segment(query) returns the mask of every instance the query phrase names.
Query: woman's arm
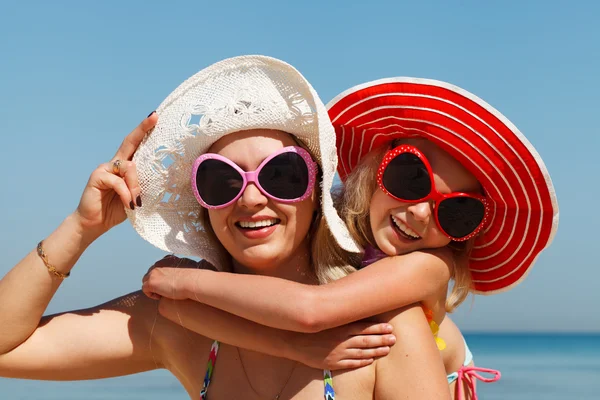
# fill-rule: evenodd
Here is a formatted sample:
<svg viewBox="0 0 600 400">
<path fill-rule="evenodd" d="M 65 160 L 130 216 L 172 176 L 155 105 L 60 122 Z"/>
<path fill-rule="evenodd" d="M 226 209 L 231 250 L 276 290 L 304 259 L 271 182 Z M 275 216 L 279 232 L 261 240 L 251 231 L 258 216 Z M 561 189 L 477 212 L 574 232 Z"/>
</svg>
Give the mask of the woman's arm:
<svg viewBox="0 0 600 400">
<path fill-rule="evenodd" d="M 374 399 L 378 400 L 419 399 L 427 400 L 436 399 L 451 399 L 450 392 L 442 359 L 432 336 L 428 323 L 420 306 L 414 305 L 405 308 L 386 313 L 377 317 L 378 320 L 388 322 L 395 326 L 397 333 L 398 341 L 388 356 L 376 361 L 376 386 L 374 392 Z"/>
<path fill-rule="evenodd" d="M 149 129 L 156 124 L 156 114 L 152 114 L 127 136 L 113 158 L 123 161 L 118 171 L 113 171 L 112 163 L 102 164 L 92 173 L 83 193 L 77 210 L 64 221 L 42 244 L 47 257 L 46 262 L 33 250 L 0 280 L 0 374 L 7 376 L 44 379 L 78 379 L 109 376 L 134 372 L 156 367 L 148 347 L 150 340 L 147 321 L 157 315 L 156 305 L 144 297 L 126 298 L 93 309 L 73 312 L 46 318 L 40 318 L 63 280 L 50 272 L 45 263 L 49 263 L 61 274 L 68 273 L 88 246 L 98 237 L 125 219 L 124 207 L 130 207 L 140 194 L 135 167 L 129 160 Z"/>
<path fill-rule="evenodd" d="M 46 380 L 75 380 L 104 378 L 135 373 L 163 367 L 167 353 L 164 344 L 168 337 L 167 330 L 173 331 L 176 326 L 158 315 L 156 302 L 149 299 L 140 292 L 136 292 L 96 307 L 44 317 L 31 335 L 22 343 L 11 350 L 0 355 L 0 376 L 7 377 Z"/>
<path fill-rule="evenodd" d="M 192 299 L 267 326 L 300 332 L 316 332 L 352 322 L 420 301 L 447 289 L 452 261 L 450 252 L 446 249 L 413 252 L 407 255 L 385 258 L 355 273 L 326 285 L 306 285 L 274 277 L 234 274 L 201 270 L 191 270 L 183 274 L 176 269 L 159 268 L 149 271 L 144 284 L 144 291 L 175 299 Z"/>
<path fill-rule="evenodd" d="M 34 249 L 11 270 L 0 282 L 0 354 L 8 352 L 23 342 L 35 331 L 46 308 L 63 280 L 50 273 Z M 58 229 L 44 240 L 43 247 L 53 265 L 62 273 L 68 273 L 88 245 L 96 238 L 92 235 L 86 235 L 77 215 L 74 214 L 65 219 Z"/>
<path fill-rule="evenodd" d="M 59 273 L 68 274 L 83 252 L 93 241 L 116 225 L 124 221 L 126 216 L 124 207 L 132 207 L 140 193 L 136 170 L 130 159 L 148 131 L 156 124 L 157 117 L 154 112 L 148 117 L 125 138 L 113 159 L 123 161 L 117 175 L 113 171 L 112 163 L 102 164 L 92 173 L 84 190 L 76 211 L 63 222 L 49 237 L 44 240 L 43 247 L 49 262 Z M 45 264 L 33 250 L 0 281 L 0 354 L 5 353 L 21 343 L 35 331 L 42 315 L 62 280 L 49 272 Z"/>
</svg>

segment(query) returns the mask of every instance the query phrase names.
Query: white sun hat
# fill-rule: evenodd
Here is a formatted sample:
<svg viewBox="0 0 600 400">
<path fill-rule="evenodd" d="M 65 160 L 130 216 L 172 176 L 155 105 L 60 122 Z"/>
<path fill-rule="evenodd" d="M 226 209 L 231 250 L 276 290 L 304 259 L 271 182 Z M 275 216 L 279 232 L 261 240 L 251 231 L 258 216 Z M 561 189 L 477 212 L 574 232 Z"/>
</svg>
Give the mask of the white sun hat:
<svg viewBox="0 0 600 400">
<path fill-rule="evenodd" d="M 202 70 L 184 82 L 167 97 L 157 109 L 159 120 L 152 133 L 145 138 L 133 157 L 139 177 L 143 206 L 127 212 L 128 217 L 137 232 L 146 240 L 160 249 L 184 256 L 195 256 L 206 260 L 218 268 L 224 259 L 222 248 L 206 233 L 199 217 L 201 208 L 192 191 L 190 178 L 193 164 L 197 157 L 207 152 L 211 145 L 227 134 L 249 129 L 274 129 L 290 133 L 305 145 L 322 170 L 321 205 L 323 215 L 335 239 L 344 250 L 357 253 L 362 250 L 354 241 L 334 208 L 330 191 L 337 165 L 335 133 L 324 105 L 311 85 L 294 67 L 280 60 L 264 56 L 241 56 L 220 61 Z"/>
</svg>

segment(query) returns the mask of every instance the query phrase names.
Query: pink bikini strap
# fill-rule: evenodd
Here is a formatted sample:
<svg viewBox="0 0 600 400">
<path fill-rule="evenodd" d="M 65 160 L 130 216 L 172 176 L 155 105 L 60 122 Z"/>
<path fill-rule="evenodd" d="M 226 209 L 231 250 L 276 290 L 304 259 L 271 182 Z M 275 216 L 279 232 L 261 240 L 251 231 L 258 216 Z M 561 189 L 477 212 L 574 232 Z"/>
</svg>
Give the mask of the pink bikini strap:
<svg viewBox="0 0 600 400">
<path fill-rule="evenodd" d="M 500 371 L 491 369 L 472 366 L 462 366 L 457 372 L 458 376 L 457 385 L 461 385 L 458 389 L 458 396 L 457 400 L 464 400 L 464 389 L 462 383 L 466 383 L 472 394 L 472 400 L 477 400 L 478 398 L 476 390 L 476 380 L 478 379 L 483 382 L 488 383 L 498 381 L 501 377 Z M 492 375 L 492 377 L 488 378 L 478 373 L 480 372 Z"/>
</svg>

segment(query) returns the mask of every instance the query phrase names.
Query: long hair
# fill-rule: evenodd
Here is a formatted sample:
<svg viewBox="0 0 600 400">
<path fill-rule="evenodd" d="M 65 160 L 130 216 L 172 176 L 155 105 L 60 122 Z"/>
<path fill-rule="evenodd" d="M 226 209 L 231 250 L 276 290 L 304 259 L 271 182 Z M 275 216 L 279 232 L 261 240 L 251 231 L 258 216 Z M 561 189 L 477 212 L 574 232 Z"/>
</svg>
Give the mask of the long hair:
<svg viewBox="0 0 600 400">
<path fill-rule="evenodd" d="M 452 269 L 451 279 L 453 280 L 453 284 L 452 289 L 446 300 L 445 307 L 448 313 L 453 312 L 468 296 L 472 289 L 472 277 L 469 265 L 469 259 L 476 239 L 472 238 L 462 242 L 453 241 L 446 246 L 452 250 L 454 265 Z"/>
</svg>

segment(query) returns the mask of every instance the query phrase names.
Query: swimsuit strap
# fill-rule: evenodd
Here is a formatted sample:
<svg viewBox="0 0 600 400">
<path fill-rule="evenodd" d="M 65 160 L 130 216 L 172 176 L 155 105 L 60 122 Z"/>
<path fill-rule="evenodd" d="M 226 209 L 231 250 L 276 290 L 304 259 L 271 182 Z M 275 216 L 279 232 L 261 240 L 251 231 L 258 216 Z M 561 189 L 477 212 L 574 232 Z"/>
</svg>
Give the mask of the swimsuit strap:
<svg viewBox="0 0 600 400">
<path fill-rule="evenodd" d="M 323 371 L 324 379 L 324 399 L 327 400 L 335 400 L 335 392 L 333 386 L 332 374 L 330 370 L 327 369 Z"/>
<path fill-rule="evenodd" d="M 210 384 L 213 371 L 215 366 L 219 348 L 219 341 L 214 341 L 212 345 L 207 365 L 207 369 L 205 375 L 202 389 L 200 393 L 200 400 L 207 400 L 207 392 Z M 330 370 L 323 370 L 324 390 L 324 400 L 335 400 L 335 392 L 333 388 L 332 374 Z"/>
<path fill-rule="evenodd" d="M 367 246 L 363 255 L 363 258 L 361 264 L 361 268 L 363 268 L 384 258 L 389 257 L 384 253 L 380 250 L 372 246 Z"/>
<path fill-rule="evenodd" d="M 478 398 L 476 390 L 476 380 L 478 379 L 486 383 L 498 381 L 501 377 L 500 371 L 491 369 L 472 366 L 463 366 L 457 371 L 458 377 L 457 381 L 458 391 L 458 395 L 457 400 L 464 400 L 464 391 L 462 383 L 466 383 L 472 395 L 472 400 L 477 400 Z M 477 372 L 481 372 L 492 375 L 492 377 L 486 378 Z"/>
<path fill-rule="evenodd" d="M 439 330 L 439 325 L 435 322 L 434 317 L 433 311 L 422 304 L 421 305 L 422 310 L 423 308 L 424 313 L 430 327 L 430 329 L 434 337 L 438 350 L 442 351 L 446 348 L 446 344 L 444 340 L 438 336 Z"/>
<path fill-rule="evenodd" d="M 200 393 L 200 400 L 207 400 L 207 393 L 211 380 L 212 375 L 216 362 L 218 352 L 219 348 L 219 341 L 214 341 L 211 347 L 209 358 L 207 365 L 207 369 L 205 375 L 202 389 Z"/>
</svg>

